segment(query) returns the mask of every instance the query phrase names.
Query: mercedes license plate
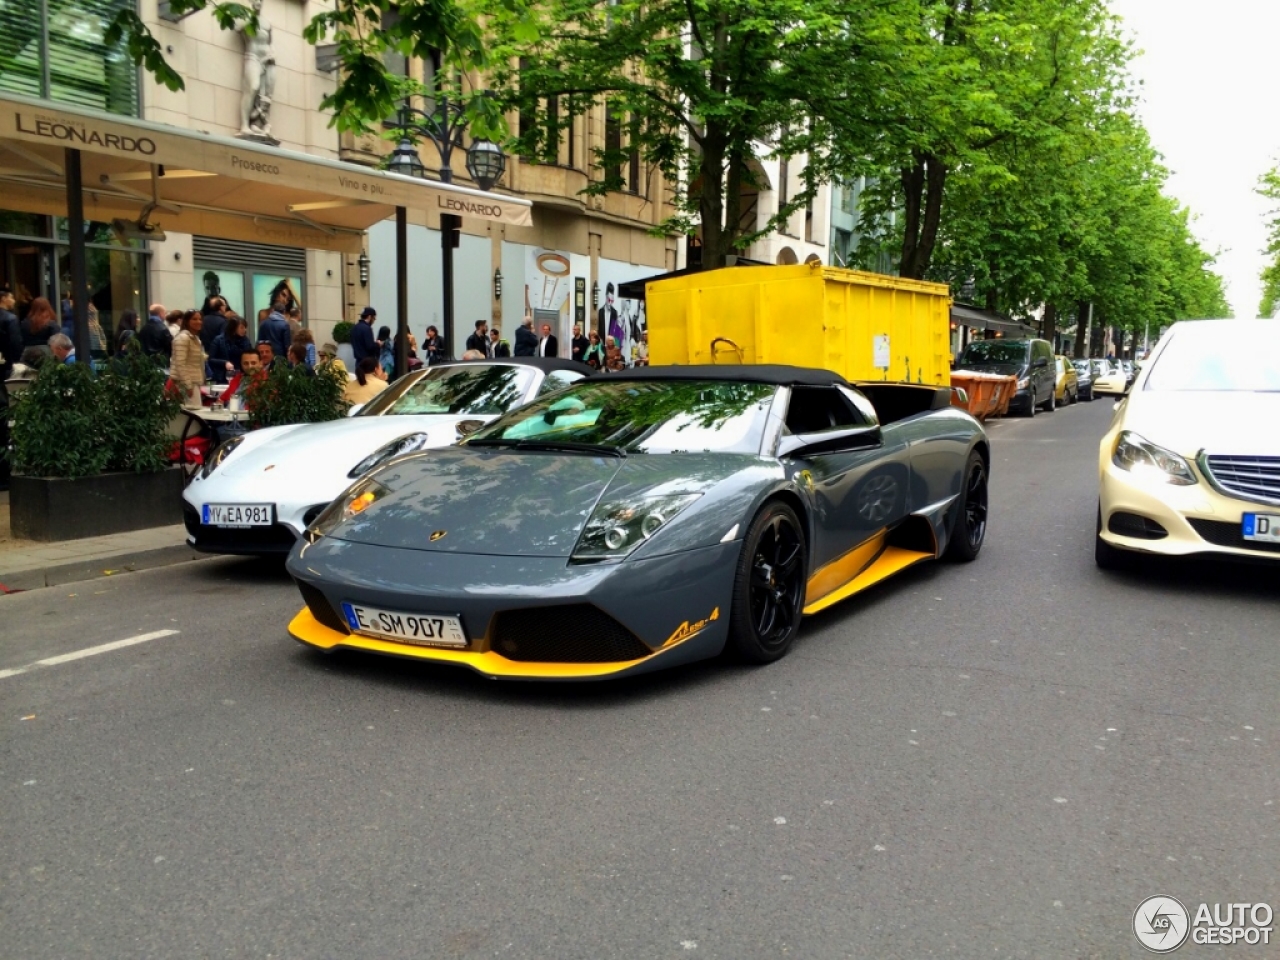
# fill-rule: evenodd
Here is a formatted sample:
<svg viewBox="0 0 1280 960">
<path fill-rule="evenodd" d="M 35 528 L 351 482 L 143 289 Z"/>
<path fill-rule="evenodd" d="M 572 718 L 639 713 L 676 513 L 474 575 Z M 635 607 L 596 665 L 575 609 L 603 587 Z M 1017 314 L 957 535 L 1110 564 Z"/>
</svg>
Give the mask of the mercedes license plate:
<svg viewBox="0 0 1280 960">
<path fill-rule="evenodd" d="M 1280 543 L 1280 515 L 1245 513 L 1243 517 L 1243 536 L 1245 540 L 1275 543 Z"/>
<path fill-rule="evenodd" d="M 467 640 L 459 617 L 434 614 L 425 614 L 391 611 L 349 603 L 342 603 L 343 612 L 349 626 L 354 633 L 416 645 L 461 648 L 467 646 Z"/>
<path fill-rule="evenodd" d="M 202 524 L 207 525 L 225 527 L 241 527 L 270 526 L 273 521 L 271 504 L 204 504 L 202 508 Z"/>
</svg>

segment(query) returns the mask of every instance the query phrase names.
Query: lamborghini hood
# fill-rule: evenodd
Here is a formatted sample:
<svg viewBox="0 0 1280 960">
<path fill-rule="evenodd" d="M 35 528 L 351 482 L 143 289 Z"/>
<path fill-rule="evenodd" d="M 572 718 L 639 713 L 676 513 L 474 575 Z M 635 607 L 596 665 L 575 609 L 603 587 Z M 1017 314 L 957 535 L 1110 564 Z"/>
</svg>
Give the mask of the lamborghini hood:
<svg viewBox="0 0 1280 960">
<path fill-rule="evenodd" d="M 655 491 L 702 492 L 734 471 L 734 466 L 699 457 L 695 468 L 684 455 L 634 455 L 627 458 L 546 452 L 472 449 L 458 447 L 404 459 L 372 475 L 389 491 L 354 519 L 344 522 L 331 534 L 339 539 L 390 547 L 463 554 L 569 558 L 589 517 L 602 498 L 636 498 Z"/>
</svg>

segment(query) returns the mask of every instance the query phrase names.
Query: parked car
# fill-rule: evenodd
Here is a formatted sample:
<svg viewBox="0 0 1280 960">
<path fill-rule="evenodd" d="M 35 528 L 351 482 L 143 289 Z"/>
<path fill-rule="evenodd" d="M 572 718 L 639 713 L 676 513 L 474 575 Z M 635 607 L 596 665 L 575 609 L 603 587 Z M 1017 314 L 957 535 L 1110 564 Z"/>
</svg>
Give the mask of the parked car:
<svg viewBox="0 0 1280 960">
<path fill-rule="evenodd" d="M 1063 356 L 1056 356 L 1055 361 L 1056 379 L 1055 404 L 1071 405 L 1079 401 L 1079 380 L 1078 375 L 1071 361 Z"/>
<path fill-rule="evenodd" d="M 816 613 L 913 564 L 941 558 L 972 561 L 984 544 L 991 448 L 982 425 L 950 404 L 950 388 L 890 383 L 851 385 L 832 372 L 791 367 L 713 365 L 640 368 L 583 381 L 499 418 L 457 447 L 395 459 L 361 478 L 316 520 L 287 562 L 306 604 L 288 627 L 295 639 L 323 650 L 348 648 L 464 666 L 491 677 L 582 680 L 639 673 L 731 652 L 750 663 L 773 662 L 791 649 L 803 615 Z"/>
<path fill-rule="evenodd" d="M 1280 432 L 1273 426 L 1280 422 L 1280 322 L 1263 320 L 1217 320 L 1175 323 L 1161 339 L 1117 413 L 1099 448 L 1100 481 L 1095 558 L 1100 568 L 1118 568 L 1135 554 L 1222 555 L 1280 563 Z"/>
<path fill-rule="evenodd" d="M 260 429 L 222 443 L 183 494 L 188 544 L 211 554 L 285 555 L 318 514 L 356 478 L 386 461 L 416 451 L 455 444 L 465 433 L 514 408 L 592 374 L 592 369 L 584 364 L 553 358 L 513 358 L 508 360 L 437 365 L 401 377 L 353 416 L 332 422 Z"/>
<path fill-rule="evenodd" d="M 1071 362 L 1077 374 L 1078 395 L 1080 400 L 1089 401 L 1094 400 L 1093 389 L 1093 375 L 1091 362 L 1087 359 L 1073 359 Z"/>
<path fill-rule="evenodd" d="M 1126 386 L 1132 386 L 1136 376 L 1138 368 L 1134 361 L 1125 359 L 1118 362 L 1126 378 Z"/>
<path fill-rule="evenodd" d="M 1129 386 L 1128 378 L 1118 363 L 1110 360 L 1100 359 L 1091 362 L 1099 365 L 1098 370 L 1094 377 L 1093 390 L 1097 395 L 1123 396 Z"/>
<path fill-rule="evenodd" d="M 1010 404 L 1009 411 L 1033 417 L 1038 406 L 1050 412 L 1056 409 L 1057 374 L 1052 347 L 1047 341 L 1038 339 L 1016 340 L 998 338 L 970 342 L 954 365 L 954 369 L 969 370 L 1015 376 L 1018 380 L 1016 393 Z"/>
</svg>

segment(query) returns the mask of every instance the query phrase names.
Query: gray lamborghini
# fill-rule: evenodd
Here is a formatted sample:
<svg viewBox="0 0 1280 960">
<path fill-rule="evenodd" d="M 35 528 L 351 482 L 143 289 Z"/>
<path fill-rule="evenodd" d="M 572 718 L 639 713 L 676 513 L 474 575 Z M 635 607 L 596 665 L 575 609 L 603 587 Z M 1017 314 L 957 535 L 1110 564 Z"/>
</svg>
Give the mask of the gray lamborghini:
<svg viewBox="0 0 1280 960">
<path fill-rule="evenodd" d="M 582 382 L 500 417 L 456 447 L 393 459 L 357 481 L 316 519 L 287 561 L 306 605 L 288 627 L 295 639 L 322 650 L 349 648 L 467 666 L 492 678 L 587 679 L 639 673 L 729 652 L 754 664 L 775 661 L 793 646 L 803 616 L 818 612 L 915 563 L 944 557 L 971 562 L 978 554 L 986 533 L 990 452 L 983 426 L 950 403 L 950 388 L 890 383 L 851 384 L 829 371 L 768 366 L 642 368 Z"/>
</svg>

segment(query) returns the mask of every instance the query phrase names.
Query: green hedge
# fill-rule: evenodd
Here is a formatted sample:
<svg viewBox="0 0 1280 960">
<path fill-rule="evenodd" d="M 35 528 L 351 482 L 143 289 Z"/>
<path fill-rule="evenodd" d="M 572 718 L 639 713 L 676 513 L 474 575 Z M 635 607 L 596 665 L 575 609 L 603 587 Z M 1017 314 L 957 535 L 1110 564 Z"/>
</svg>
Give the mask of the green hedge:
<svg viewBox="0 0 1280 960">
<path fill-rule="evenodd" d="M 344 399 L 347 377 L 332 365 L 321 365 L 312 373 L 303 364 L 292 368 L 280 362 L 267 376 L 251 381 L 244 392 L 249 415 L 249 425 L 253 428 L 330 421 L 345 416 L 350 406 Z"/>
</svg>

